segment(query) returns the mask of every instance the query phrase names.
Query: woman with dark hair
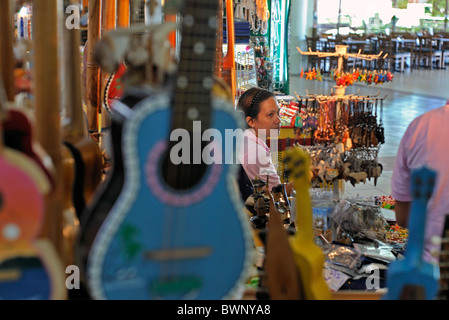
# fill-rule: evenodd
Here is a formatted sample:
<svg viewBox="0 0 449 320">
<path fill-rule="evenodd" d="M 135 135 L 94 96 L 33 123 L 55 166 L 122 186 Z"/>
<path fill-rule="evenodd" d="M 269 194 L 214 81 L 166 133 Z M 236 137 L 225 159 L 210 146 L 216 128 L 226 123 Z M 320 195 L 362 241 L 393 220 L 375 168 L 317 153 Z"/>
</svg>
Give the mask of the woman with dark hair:
<svg viewBox="0 0 449 320">
<path fill-rule="evenodd" d="M 272 92 L 257 87 L 253 87 L 244 92 L 240 98 L 238 104 L 237 109 L 243 112 L 247 128 L 244 133 L 243 143 L 239 153 L 239 159 L 244 171 L 249 179 L 253 180 L 257 177 L 262 180 L 267 181 L 270 192 L 274 186 L 281 184 L 281 182 L 271 158 L 270 150 L 266 143 L 266 139 L 278 137 L 281 127 L 281 120 L 279 114 L 280 109 L 276 98 Z M 290 195 L 293 187 L 291 183 L 286 185 L 286 190 Z M 242 192 L 242 172 L 239 178 L 239 185 Z"/>
</svg>

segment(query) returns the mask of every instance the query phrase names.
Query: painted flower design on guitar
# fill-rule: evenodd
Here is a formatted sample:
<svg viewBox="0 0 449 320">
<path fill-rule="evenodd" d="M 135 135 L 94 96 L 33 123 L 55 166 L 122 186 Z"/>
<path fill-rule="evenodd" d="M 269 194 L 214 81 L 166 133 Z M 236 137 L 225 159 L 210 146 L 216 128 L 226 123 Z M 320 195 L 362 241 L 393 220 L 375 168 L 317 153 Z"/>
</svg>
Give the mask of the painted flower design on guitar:
<svg viewBox="0 0 449 320">
<path fill-rule="evenodd" d="M 154 148 L 149 152 L 145 167 L 146 182 L 155 195 L 164 203 L 171 206 L 184 207 L 192 205 L 199 202 L 203 199 L 210 195 L 219 181 L 222 169 L 221 164 L 215 164 L 211 165 L 209 172 L 204 183 L 197 189 L 187 193 L 175 193 L 164 187 L 161 181 L 159 172 L 160 170 L 159 166 L 161 158 L 161 155 L 164 155 L 167 148 L 167 144 L 166 141 L 161 141 L 156 144 Z"/>
</svg>

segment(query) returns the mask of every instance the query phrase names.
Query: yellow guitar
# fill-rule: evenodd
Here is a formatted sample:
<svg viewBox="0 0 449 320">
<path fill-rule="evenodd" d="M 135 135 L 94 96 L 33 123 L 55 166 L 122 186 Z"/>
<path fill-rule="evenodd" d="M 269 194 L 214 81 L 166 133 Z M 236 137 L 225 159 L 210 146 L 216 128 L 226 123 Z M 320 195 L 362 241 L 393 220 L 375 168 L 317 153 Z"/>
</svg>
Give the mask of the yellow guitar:
<svg viewBox="0 0 449 320">
<path fill-rule="evenodd" d="M 320 248 L 315 244 L 314 239 L 312 220 L 312 209 L 311 200 L 309 192 L 310 184 L 310 160 L 308 155 L 302 150 L 298 148 L 293 148 L 286 151 L 286 156 L 284 160 L 290 173 L 289 176 L 293 179 L 296 192 L 296 217 L 297 233 L 289 238 L 297 267 L 299 272 L 303 295 L 303 300 L 330 300 L 332 297 L 323 277 L 323 269 L 324 257 Z"/>
</svg>

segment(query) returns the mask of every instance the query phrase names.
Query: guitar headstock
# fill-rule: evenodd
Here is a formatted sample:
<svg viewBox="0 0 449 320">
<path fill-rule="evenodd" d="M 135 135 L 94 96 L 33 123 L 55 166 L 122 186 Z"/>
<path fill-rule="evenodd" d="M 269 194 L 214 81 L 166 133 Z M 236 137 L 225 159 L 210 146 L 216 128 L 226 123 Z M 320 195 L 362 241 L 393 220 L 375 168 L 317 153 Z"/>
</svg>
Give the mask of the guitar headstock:
<svg viewBox="0 0 449 320">
<path fill-rule="evenodd" d="M 412 170 L 412 180 L 411 187 L 412 195 L 414 200 L 419 200 L 428 201 L 432 195 L 434 189 L 436 177 L 436 172 L 426 167 L 424 167 L 417 169 Z"/>
<path fill-rule="evenodd" d="M 286 174 L 287 174 L 294 180 L 295 184 L 300 183 L 310 183 L 310 158 L 308 154 L 303 150 L 299 148 L 295 147 L 294 148 L 290 148 L 286 150 L 286 156 L 283 161 L 287 166 L 286 170 Z"/>
</svg>

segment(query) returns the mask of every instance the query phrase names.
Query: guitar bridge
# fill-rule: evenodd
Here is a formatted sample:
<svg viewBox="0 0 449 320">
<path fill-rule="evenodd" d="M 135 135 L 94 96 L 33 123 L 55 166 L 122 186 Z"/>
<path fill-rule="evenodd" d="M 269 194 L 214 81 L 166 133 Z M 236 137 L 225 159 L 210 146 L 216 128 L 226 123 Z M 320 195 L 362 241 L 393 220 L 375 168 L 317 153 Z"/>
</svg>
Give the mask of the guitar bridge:
<svg viewBox="0 0 449 320">
<path fill-rule="evenodd" d="M 206 257 L 211 255 L 212 251 L 212 247 L 203 247 L 185 248 L 169 249 L 154 251 L 147 251 L 144 255 L 146 259 L 150 260 L 161 261 L 182 260 L 191 259 L 198 259 Z"/>
</svg>

